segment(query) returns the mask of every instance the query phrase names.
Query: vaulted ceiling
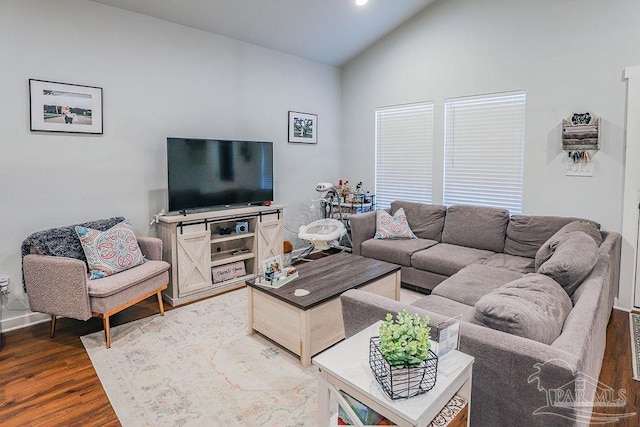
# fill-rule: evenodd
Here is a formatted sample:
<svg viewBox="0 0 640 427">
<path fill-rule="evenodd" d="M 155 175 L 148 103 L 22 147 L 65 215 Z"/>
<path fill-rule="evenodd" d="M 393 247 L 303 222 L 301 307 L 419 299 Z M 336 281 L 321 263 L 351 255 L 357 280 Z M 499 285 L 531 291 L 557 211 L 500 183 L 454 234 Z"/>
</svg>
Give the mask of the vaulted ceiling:
<svg viewBox="0 0 640 427">
<path fill-rule="evenodd" d="M 90 0 L 95 2 L 127 10 L 250 43 L 326 64 L 340 66 L 423 9 L 435 0 L 369 0 L 364 6 L 357 6 L 353 0 L 122 0 Z"/>
</svg>

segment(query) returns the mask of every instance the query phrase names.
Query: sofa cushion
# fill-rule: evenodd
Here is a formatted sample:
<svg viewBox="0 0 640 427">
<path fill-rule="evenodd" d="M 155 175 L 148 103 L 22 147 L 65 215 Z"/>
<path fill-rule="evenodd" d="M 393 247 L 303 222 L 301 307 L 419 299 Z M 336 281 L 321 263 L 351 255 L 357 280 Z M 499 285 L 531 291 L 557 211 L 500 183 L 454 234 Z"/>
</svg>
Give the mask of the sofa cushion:
<svg viewBox="0 0 640 427">
<path fill-rule="evenodd" d="M 495 252 L 503 252 L 506 228 L 509 218 L 509 212 L 505 209 L 481 206 L 453 205 L 448 208 L 446 215 L 445 222 L 442 234 L 442 242 L 472 248 L 487 250 Z"/>
<path fill-rule="evenodd" d="M 403 208 L 407 218 L 410 227 L 416 237 L 431 240 L 441 241 L 442 232 L 444 225 L 446 213 L 446 207 L 442 205 L 433 205 L 421 203 L 401 201 L 393 201 L 390 207 L 390 213 L 394 214 L 399 208 Z"/>
<path fill-rule="evenodd" d="M 376 232 L 374 236 L 375 239 L 416 239 L 416 237 L 409 226 L 404 210 L 400 207 L 393 216 L 384 210 L 378 210 L 376 213 Z"/>
<path fill-rule="evenodd" d="M 595 241 L 585 233 L 580 231 L 574 231 L 561 238 L 552 256 L 545 262 L 540 267 L 536 272 L 549 276 L 561 285 L 570 297 L 594 267 L 598 258 L 598 247 Z"/>
<path fill-rule="evenodd" d="M 522 278 L 508 283 L 496 289 L 483 297 L 476 303 L 473 322 L 501 331 L 551 345 L 561 333 L 565 320 L 572 308 L 572 301 L 559 284 L 549 277 L 535 273 L 531 273 Z"/>
<path fill-rule="evenodd" d="M 409 305 L 416 307 L 440 314 L 449 317 L 454 317 L 459 315 L 463 316 L 461 320 L 471 322 L 474 316 L 475 308 L 471 305 L 467 305 L 450 299 L 435 295 L 428 295 L 421 298 Z"/>
<path fill-rule="evenodd" d="M 411 256 L 416 252 L 438 244 L 438 241 L 423 239 L 414 239 L 394 240 L 368 239 L 361 244 L 361 255 L 367 257 L 385 261 L 406 266 L 411 266 Z"/>
<path fill-rule="evenodd" d="M 603 239 L 599 229 L 599 225 L 590 221 L 578 220 L 569 223 L 561 228 L 542 245 L 537 252 L 535 258 L 535 268 L 536 270 L 553 255 L 554 252 L 561 240 L 566 240 L 566 235 L 575 231 L 581 231 L 592 237 L 599 247 L 602 243 Z"/>
<path fill-rule="evenodd" d="M 485 295 L 507 283 L 523 277 L 523 274 L 506 269 L 478 264 L 472 264 L 462 269 L 435 287 L 432 292 L 432 295 L 436 295 L 464 304 L 471 306 L 475 305 L 477 301 Z"/>
<path fill-rule="evenodd" d="M 91 280 L 87 279 L 87 286 L 90 297 L 104 298 L 119 292 L 124 289 L 138 284 L 163 272 L 170 268 L 170 264 L 164 261 L 149 260 L 143 264 L 122 272 L 96 280 Z"/>
<path fill-rule="evenodd" d="M 481 262 L 481 264 L 489 266 L 497 267 L 514 271 L 524 274 L 535 272 L 534 265 L 534 260 L 530 258 L 511 255 L 503 253 L 496 253 L 496 254 Z"/>
<path fill-rule="evenodd" d="M 99 279 L 131 268 L 144 263 L 146 260 L 141 251 L 131 224 L 126 220 L 105 231 L 101 231 L 77 225 L 75 228 L 85 253 L 90 272 L 90 279 Z"/>
<path fill-rule="evenodd" d="M 509 220 L 506 233 L 504 252 L 511 255 L 535 258 L 537 250 L 554 234 L 563 227 L 571 222 L 580 219 L 576 218 L 552 216 L 539 216 L 513 215 Z M 594 223 L 599 228 L 599 224 Z"/>
<path fill-rule="evenodd" d="M 448 276 L 453 275 L 463 268 L 471 264 L 479 263 L 493 255 L 494 253 L 490 251 L 477 249 L 444 243 L 439 244 L 416 252 L 411 256 L 411 265 L 416 268 Z"/>
</svg>

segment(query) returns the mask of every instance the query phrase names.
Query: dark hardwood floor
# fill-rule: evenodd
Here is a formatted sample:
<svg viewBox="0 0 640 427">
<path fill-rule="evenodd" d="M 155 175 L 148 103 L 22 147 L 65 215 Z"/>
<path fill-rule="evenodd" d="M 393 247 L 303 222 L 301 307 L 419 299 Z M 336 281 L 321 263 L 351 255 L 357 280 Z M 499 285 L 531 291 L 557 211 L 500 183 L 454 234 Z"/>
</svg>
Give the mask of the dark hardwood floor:
<svg viewBox="0 0 640 427">
<path fill-rule="evenodd" d="M 120 426 L 118 419 L 112 408 L 80 339 L 83 335 L 103 330 L 102 319 L 93 318 L 85 322 L 61 317 L 57 322 L 55 339 L 49 338 L 49 323 L 43 323 L 14 331 L 3 333 L 0 355 L 0 426 Z M 158 314 L 157 298 L 153 296 L 111 317 L 111 326 Z M 165 310 L 172 308 L 166 303 Z"/>
<path fill-rule="evenodd" d="M 49 339 L 48 322 L 3 334 L 0 355 L 0 426 L 116 426 L 120 425 L 80 340 L 83 335 L 102 330 L 101 319 L 92 319 L 85 322 L 62 318 L 58 320 L 55 339 Z M 627 408 L 612 409 L 609 413 L 640 412 L 640 383 L 632 380 L 631 356 L 628 313 L 614 309 L 607 331 L 607 346 L 600 381 L 616 390 L 626 389 Z M 112 326 L 157 314 L 157 301 L 154 296 L 112 317 Z M 610 425 L 629 427 L 640 425 L 640 417 L 635 416 Z M 171 309 L 170 305 L 164 304 L 167 310 Z"/>
<path fill-rule="evenodd" d="M 618 422 L 606 424 L 610 426 L 623 427 L 636 427 L 640 425 L 640 382 L 633 380 L 632 355 L 631 351 L 629 321 L 629 313 L 614 309 L 607 328 L 607 343 L 602 367 L 599 380 L 603 385 L 611 387 L 617 397 L 619 392 L 625 390 L 627 406 L 623 408 L 598 408 L 598 412 L 602 413 L 613 414 L 636 413 L 636 415 L 628 418 L 621 418 Z M 592 422 L 592 426 L 603 425 Z"/>
</svg>

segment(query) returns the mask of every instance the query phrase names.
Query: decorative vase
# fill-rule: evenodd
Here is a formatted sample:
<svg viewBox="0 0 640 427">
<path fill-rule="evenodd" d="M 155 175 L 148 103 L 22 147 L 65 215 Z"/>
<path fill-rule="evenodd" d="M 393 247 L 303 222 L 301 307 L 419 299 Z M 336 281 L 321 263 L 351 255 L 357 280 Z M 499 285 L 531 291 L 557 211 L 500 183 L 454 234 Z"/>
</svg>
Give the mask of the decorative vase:
<svg viewBox="0 0 640 427">
<path fill-rule="evenodd" d="M 379 345 L 380 341 L 379 337 L 373 337 L 370 339 L 369 360 L 369 364 L 377 381 L 388 396 L 393 400 L 412 397 L 426 392 L 430 390 L 435 386 L 437 373 L 438 358 L 430 349 L 428 358 L 416 366 L 402 365 L 391 365 L 381 353 Z"/>
</svg>

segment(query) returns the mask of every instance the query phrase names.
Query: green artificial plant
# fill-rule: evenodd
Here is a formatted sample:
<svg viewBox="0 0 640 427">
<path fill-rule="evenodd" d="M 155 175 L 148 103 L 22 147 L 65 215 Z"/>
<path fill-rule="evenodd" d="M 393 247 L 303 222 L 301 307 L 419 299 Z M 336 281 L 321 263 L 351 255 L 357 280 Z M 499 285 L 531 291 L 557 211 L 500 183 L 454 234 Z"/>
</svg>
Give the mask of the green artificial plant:
<svg viewBox="0 0 640 427">
<path fill-rule="evenodd" d="M 390 312 L 388 313 L 380 328 L 380 350 L 385 359 L 393 366 L 402 365 L 417 366 L 429 357 L 429 352 L 430 344 L 429 340 L 430 328 L 428 325 L 429 319 L 426 315 L 423 319 L 418 315 L 412 315 L 404 310 L 398 313 L 395 320 Z"/>
</svg>

